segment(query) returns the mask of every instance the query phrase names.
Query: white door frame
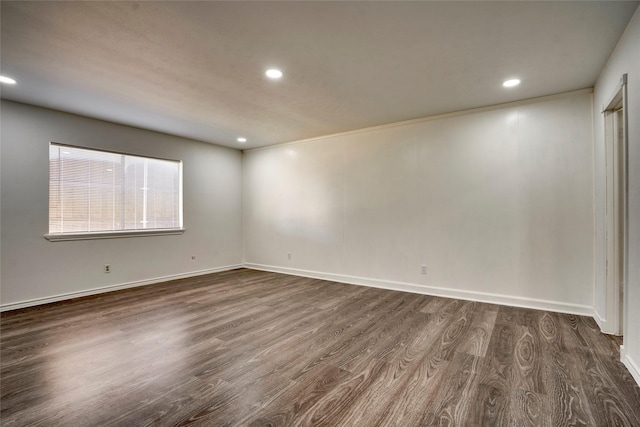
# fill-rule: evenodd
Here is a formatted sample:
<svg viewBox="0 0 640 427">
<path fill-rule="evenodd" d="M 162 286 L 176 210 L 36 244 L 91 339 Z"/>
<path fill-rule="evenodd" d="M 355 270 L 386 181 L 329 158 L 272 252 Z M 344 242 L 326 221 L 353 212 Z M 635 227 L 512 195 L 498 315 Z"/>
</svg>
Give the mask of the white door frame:
<svg viewBox="0 0 640 427">
<path fill-rule="evenodd" d="M 605 124 L 605 157 L 606 161 L 605 214 L 605 245 L 606 307 L 606 321 L 603 327 L 603 332 L 618 335 L 623 335 L 626 324 L 627 302 L 628 298 L 621 296 L 627 296 L 628 244 L 628 178 L 627 167 L 628 115 L 626 88 L 627 84 L 627 74 L 623 74 L 615 93 L 608 104 L 602 108 Z M 618 123 L 622 115 L 622 124 Z"/>
</svg>

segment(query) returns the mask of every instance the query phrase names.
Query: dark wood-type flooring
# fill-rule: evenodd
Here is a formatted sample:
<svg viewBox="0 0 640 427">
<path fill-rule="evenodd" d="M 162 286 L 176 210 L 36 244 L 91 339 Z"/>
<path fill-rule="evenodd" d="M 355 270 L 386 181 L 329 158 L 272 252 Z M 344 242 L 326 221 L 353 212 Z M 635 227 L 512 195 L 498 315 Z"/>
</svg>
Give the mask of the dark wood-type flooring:
<svg viewBox="0 0 640 427">
<path fill-rule="evenodd" d="M 574 426 L 640 426 L 640 389 L 620 361 L 615 342 L 600 333 L 592 318 L 404 293 L 242 269 L 4 313 L 1 319 L 1 422 L 3 426 L 367 426 Z"/>
</svg>

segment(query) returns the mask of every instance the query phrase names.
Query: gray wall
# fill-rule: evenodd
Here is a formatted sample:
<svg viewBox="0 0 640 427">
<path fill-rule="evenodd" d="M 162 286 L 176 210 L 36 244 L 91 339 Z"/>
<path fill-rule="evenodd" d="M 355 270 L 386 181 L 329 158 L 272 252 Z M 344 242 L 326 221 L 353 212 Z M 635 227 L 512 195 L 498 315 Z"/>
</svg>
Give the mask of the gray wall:
<svg viewBox="0 0 640 427">
<path fill-rule="evenodd" d="M 349 133 L 300 143 L 246 151 L 244 165 L 245 262 L 251 267 L 403 290 L 591 315 L 593 311 L 593 202 L 592 93 L 587 90 L 525 102 Z M 421 265 L 427 265 L 427 275 L 421 274 Z"/>
<path fill-rule="evenodd" d="M 622 352 L 622 360 L 633 374 L 637 382 L 640 383 L 640 8 L 634 15 L 597 81 L 594 91 L 595 151 L 596 203 L 596 294 L 596 317 L 604 324 L 612 314 L 610 301 L 607 301 L 607 292 L 605 278 L 605 196 L 606 172 L 604 118 L 601 112 L 601 107 L 609 102 L 616 90 L 622 75 L 628 73 L 628 128 L 629 138 L 628 142 L 629 218 L 629 252 L 626 330 L 624 330 L 624 348 Z"/>
<path fill-rule="evenodd" d="M 2 100 L 1 217 L 1 301 L 4 308 L 15 307 L 33 300 L 49 300 L 88 293 L 100 288 L 138 285 L 171 278 L 228 268 L 242 264 L 242 152 L 200 142 Z M 156 236 L 61 242 L 49 242 L 42 236 L 48 232 L 48 145 L 50 141 L 129 153 L 182 160 L 184 184 L 184 225 L 187 231 L 182 235 Z M 109 275 L 103 272 L 103 264 L 110 264 L 112 271 Z"/>
</svg>

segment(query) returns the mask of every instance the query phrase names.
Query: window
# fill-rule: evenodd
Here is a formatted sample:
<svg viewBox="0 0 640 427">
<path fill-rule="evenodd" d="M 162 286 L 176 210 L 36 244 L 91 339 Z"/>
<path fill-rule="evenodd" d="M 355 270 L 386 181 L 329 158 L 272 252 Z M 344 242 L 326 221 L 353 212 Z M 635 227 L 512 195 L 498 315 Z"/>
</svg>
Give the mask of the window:
<svg viewBox="0 0 640 427">
<path fill-rule="evenodd" d="M 126 236 L 146 234 L 169 234 L 184 231 L 182 227 L 182 170 L 180 161 L 157 159 L 51 143 L 49 157 L 49 234 L 45 237 L 51 240 L 67 240 Z"/>
</svg>

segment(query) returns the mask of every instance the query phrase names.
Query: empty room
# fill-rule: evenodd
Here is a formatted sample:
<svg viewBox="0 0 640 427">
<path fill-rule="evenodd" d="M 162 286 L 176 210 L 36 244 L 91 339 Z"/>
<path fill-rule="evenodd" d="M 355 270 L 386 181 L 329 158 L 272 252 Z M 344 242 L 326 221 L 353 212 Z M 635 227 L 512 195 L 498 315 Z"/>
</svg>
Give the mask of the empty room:
<svg viewBox="0 0 640 427">
<path fill-rule="evenodd" d="M 640 426 L 640 1 L 0 1 L 0 258 L 0 423 L 4 426 L 589 426 Z"/>
</svg>

